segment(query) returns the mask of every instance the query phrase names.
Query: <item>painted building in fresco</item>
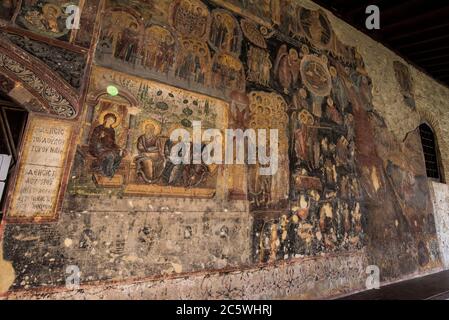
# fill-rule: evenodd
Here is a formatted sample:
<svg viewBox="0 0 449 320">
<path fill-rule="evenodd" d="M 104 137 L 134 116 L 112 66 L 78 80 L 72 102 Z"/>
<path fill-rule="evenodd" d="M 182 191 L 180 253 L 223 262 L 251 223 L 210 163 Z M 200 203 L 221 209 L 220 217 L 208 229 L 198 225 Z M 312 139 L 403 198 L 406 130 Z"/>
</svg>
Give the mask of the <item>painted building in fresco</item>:
<svg viewBox="0 0 449 320">
<path fill-rule="evenodd" d="M 383 283 L 442 270 L 441 247 L 435 224 L 436 209 L 433 205 L 418 131 L 411 131 L 405 139 L 390 128 L 388 116 L 376 100 L 380 78 L 365 63 L 365 45 L 354 46 L 340 40 L 339 33 L 351 38 L 339 22 L 311 2 L 289 0 L 231 1 L 209 0 L 99 0 L 61 1 L 57 0 L 0 1 L 0 91 L 30 112 L 17 168 L 9 183 L 1 228 L 0 291 L 7 297 L 51 297 L 108 298 L 236 298 L 329 297 L 364 289 L 368 265 L 378 266 Z M 261 176 L 258 164 L 234 165 L 174 164 L 169 160 L 171 132 L 182 127 L 190 131 L 194 121 L 201 121 L 204 129 L 279 129 L 279 169 L 274 176 Z M 406 112 L 420 117 L 423 113 L 414 93 L 419 88 L 411 74 L 415 72 L 397 56 L 387 68 Z M 80 268 L 83 291 L 70 292 L 65 290 L 67 266 Z M 80 29 L 67 29 L 71 4 L 80 7 Z M 107 93 L 112 86 L 117 94 Z"/>
</svg>

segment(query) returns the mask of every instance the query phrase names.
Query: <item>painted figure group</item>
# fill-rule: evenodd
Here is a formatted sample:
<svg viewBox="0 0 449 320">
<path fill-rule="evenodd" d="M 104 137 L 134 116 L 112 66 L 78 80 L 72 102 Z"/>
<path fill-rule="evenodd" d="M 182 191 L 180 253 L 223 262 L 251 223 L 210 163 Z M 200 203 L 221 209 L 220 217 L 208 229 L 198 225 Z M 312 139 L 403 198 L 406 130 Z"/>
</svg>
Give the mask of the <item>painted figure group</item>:
<svg viewBox="0 0 449 320">
<path fill-rule="evenodd" d="M 135 159 L 137 174 L 144 183 L 161 185 L 180 186 L 188 188 L 198 187 L 205 182 L 210 172 L 208 166 L 201 164 L 175 164 L 171 162 L 169 158 L 174 144 L 168 138 L 158 134 L 155 126 L 151 124 L 146 124 L 144 133 L 137 138 L 137 146 L 138 154 Z M 103 123 L 94 128 L 90 136 L 89 143 L 89 153 L 95 160 L 92 167 L 92 171 L 108 178 L 112 179 L 119 169 L 122 161 L 128 152 L 116 144 L 116 133 L 114 127 L 117 123 L 117 118 L 113 113 L 105 114 Z M 188 146 L 192 151 L 192 145 Z"/>
</svg>

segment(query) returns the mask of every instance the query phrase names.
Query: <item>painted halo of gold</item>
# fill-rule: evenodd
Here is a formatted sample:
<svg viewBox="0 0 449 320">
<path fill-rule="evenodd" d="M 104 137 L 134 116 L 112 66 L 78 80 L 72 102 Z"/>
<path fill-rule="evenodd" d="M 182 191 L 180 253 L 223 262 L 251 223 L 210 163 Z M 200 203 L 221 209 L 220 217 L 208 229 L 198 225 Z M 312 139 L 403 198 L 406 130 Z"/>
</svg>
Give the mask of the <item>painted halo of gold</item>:
<svg viewBox="0 0 449 320">
<path fill-rule="evenodd" d="M 307 110 L 303 110 L 298 114 L 298 118 L 302 124 L 310 126 L 313 126 L 314 124 L 314 118 Z"/>
<path fill-rule="evenodd" d="M 117 120 L 116 121 L 111 127 L 115 129 L 116 128 L 121 124 L 122 120 L 122 116 L 117 113 L 117 112 L 110 110 L 105 110 L 99 115 L 98 120 L 100 124 L 102 124 L 104 123 L 104 119 L 107 114 L 113 114 L 115 115 Z"/>
<path fill-rule="evenodd" d="M 150 124 L 154 127 L 155 130 L 154 133 L 155 135 L 159 135 L 161 133 L 162 129 L 161 124 L 157 121 L 153 119 L 147 119 L 143 121 L 142 122 L 140 128 L 142 133 L 146 131 L 146 127 L 149 123 Z"/>
<path fill-rule="evenodd" d="M 50 14 L 50 10 L 52 9 L 55 10 L 56 14 L 56 18 L 60 17 L 62 14 L 60 7 L 59 7 L 56 5 L 49 3 L 45 5 L 44 5 L 42 9 L 44 16 L 48 16 Z"/>
<path fill-rule="evenodd" d="M 337 71 L 335 67 L 333 66 L 332 65 L 329 69 L 329 71 L 331 75 L 333 78 L 337 77 Z"/>
</svg>

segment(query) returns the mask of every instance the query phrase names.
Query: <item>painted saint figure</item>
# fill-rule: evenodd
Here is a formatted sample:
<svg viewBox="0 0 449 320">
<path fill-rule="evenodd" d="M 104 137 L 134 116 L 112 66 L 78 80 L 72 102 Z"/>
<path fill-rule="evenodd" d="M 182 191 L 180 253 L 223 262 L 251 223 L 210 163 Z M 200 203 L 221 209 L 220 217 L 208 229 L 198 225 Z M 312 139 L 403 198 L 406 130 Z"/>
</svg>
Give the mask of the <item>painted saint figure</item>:
<svg viewBox="0 0 449 320">
<path fill-rule="evenodd" d="M 143 49 L 143 58 L 142 65 L 157 72 L 167 74 L 173 66 L 175 53 L 175 40 L 169 31 L 159 26 L 155 25 L 147 29 L 145 34 L 146 42 Z"/>
<path fill-rule="evenodd" d="M 145 133 L 138 138 L 137 144 L 137 148 L 139 152 L 139 155 L 136 159 L 138 166 L 138 172 L 147 183 L 153 183 L 159 179 L 165 164 L 165 159 L 164 155 L 165 145 L 168 139 L 162 137 L 156 134 L 156 130 L 155 126 L 151 124 L 147 124 L 145 128 Z"/>
<path fill-rule="evenodd" d="M 95 172 L 99 172 L 106 177 L 113 178 L 116 172 L 119 167 L 124 155 L 124 151 L 116 143 L 116 137 L 115 130 L 113 127 L 117 122 L 117 118 L 113 113 L 109 113 L 104 116 L 104 122 L 94 129 L 91 135 L 89 143 L 89 153 L 96 158 L 96 160 L 93 165 L 93 169 Z"/>
<path fill-rule="evenodd" d="M 270 75 L 272 66 L 269 53 L 262 49 L 255 47 L 251 47 L 248 54 L 248 73 L 247 80 L 258 83 L 265 86 L 269 86 L 270 79 Z"/>
<path fill-rule="evenodd" d="M 128 28 L 125 29 L 121 34 L 118 40 L 117 45 L 115 52 L 115 57 L 125 62 L 134 63 L 136 62 L 137 55 L 138 51 L 139 35 L 137 23 L 131 22 Z"/>
</svg>

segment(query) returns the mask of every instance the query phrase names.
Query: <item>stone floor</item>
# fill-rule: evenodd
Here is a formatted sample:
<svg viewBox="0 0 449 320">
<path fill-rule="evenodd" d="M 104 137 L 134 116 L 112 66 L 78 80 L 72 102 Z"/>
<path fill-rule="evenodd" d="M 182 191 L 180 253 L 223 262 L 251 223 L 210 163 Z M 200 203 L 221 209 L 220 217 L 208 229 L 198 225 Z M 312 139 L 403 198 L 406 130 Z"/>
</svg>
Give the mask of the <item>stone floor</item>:
<svg viewBox="0 0 449 320">
<path fill-rule="evenodd" d="M 449 300 L 449 271 L 445 271 L 436 274 L 388 285 L 377 290 L 372 290 L 366 291 L 353 295 L 342 298 L 341 300 Z"/>
</svg>

